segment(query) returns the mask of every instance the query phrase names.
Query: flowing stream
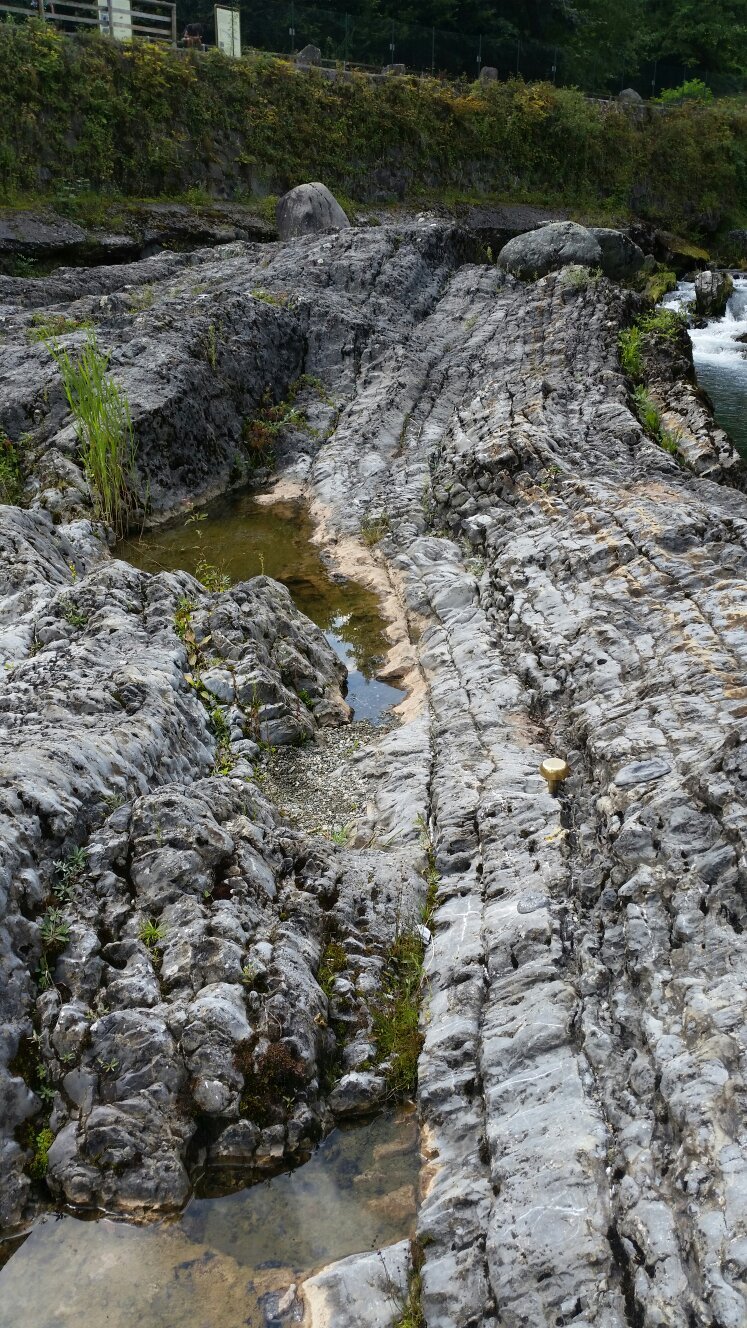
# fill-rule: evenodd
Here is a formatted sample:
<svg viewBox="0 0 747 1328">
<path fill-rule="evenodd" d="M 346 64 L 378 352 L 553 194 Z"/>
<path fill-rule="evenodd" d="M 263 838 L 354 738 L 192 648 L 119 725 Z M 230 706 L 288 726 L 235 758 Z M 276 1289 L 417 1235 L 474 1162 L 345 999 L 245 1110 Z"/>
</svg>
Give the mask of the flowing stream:
<svg viewBox="0 0 747 1328">
<path fill-rule="evenodd" d="M 413 1235 L 419 1162 L 415 1113 L 402 1111 L 332 1131 L 306 1164 L 248 1188 L 212 1197 L 209 1176 L 179 1218 L 146 1225 L 52 1214 L 39 1219 L 25 1238 L 7 1244 L 8 1260 L 2 1268 L 3 1247 L 0 1243 L 0 1328 L 149 1328 L 263 1328 L 273 1320 L 278 1297 L 301 1277 L 347 1255 L 381 1247 Z"/>
<path fill-rule="evenodd" d="M 242 491 L 219 498 L 194 517 L 122 542 L 115 551 L 117 556 L 149 572 L 181 569 L 194 573 L 203 559 L 237 582 L 264 572 L 287 586 L 297 607 L 319 626 L 348 669 L 348 702 L 353 708 L 355 718 L 377 723 L 405 694 L 376 677 L 389 647 L 377 595 L 359 584 L 331 575 L 312 539 L 314 525 L 302 500 L 284 500 L 270 503 L 259 501 L 253 493 Z"/>
<path fill-rule="evenodd" d="M 694 363 L 698 382 L 708 393 L 712 400 L 717 423 L 726 430 L 742 456 L 747 458 L 747 276 L 734 278 L 735 288 L 723 317 L 709 320 L 704 328 L 690 328 Z M 694 299 L 694 285 L 690 282 L 680 281 L 675 291 L 665 297 L 662 303 L 667 308 L 681 309 Z"/>
</svg>

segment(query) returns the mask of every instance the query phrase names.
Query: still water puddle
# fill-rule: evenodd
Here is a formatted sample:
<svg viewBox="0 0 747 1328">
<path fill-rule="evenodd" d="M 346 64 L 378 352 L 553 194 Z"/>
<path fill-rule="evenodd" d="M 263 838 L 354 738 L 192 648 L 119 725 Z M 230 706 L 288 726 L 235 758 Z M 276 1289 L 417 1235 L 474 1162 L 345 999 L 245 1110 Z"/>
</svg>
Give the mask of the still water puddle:
<svg viewBox="0 0 747 1328">
<path fill-rule="evenodd" d="M 728 433 L 741 455 L 747 460 L 747 277 L 735 277 L 734 290 L 723 317 L 708 320 L 703 328 L 689 328 L 697 381 L 707 391 L 713 402 L 716 421 Z M 681 309 L 695 299 L 694 283 L 681 281 L 673 292 L 665 297 L 662 303 L 665 307 Z"/>
<path fill-rule="evenodd" d="M 115 551 L 117 556 L 146 571 L 183 570 L 194 573 L 201 558 L 216 566 L 237 582 L 263 573 L 286 585 L 299 609 L 316 623 L 349 670 L 347 701 L 354 709 L 355 719 L 380 720 L 386 710 L 403 699 L 403 691 L 376 679 L 389 647 L 377 595 L 358 584 L 331 576 L 312 540 L 314 526 L 301 500 L 285 500 L 269 504 L 258 501 L 255 495 L 245 492 L 224 496 L 204 508 L 201 520 L 188 519 L 177 525 L 148 532 L 139 539 L 124 540 Z"/>
<path fill-rule="evenodd" d="M 303 1167 L 223 1197 L 194 1198 L 178 1220 L 139 1227 L 104 1219 L 93 1221 L 49 1215 L 39 1221 L 0 1272 L 0 1328 L 78 1328 L 87 1323 L 99 1328 L 264 1328 L 276 1293 L 333 1260 L 393 1243 L 414 1234 L 418 1155 L 415 1114 L 401 1113 L 333 1131 Z"/>
</svg>

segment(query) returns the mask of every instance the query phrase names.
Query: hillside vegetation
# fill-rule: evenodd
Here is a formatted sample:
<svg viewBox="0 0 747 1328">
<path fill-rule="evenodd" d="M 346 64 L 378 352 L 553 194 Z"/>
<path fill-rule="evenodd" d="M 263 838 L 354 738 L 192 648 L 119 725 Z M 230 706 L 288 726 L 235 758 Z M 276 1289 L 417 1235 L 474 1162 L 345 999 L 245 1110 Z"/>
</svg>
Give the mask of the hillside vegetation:
<svg viewBox="0 0 747 1328">
<path fill-rule="evenodd" d="M 747 107 L 739 101 L 688 102 L 665 109 L 623 111 L 589 101 L 580 92 L 517 80 L 461 91 L 438 82 L 398 78 L 376 85 L 359 76 L 331 83 L 318 71 L 303 75 L 283 61 L 256 55 L 235 63 L 215 52 L 200 56 L 145 44 L 118 46 L 94 34 L 70 39 L 35 21 L 0 27 L 0 190 L 7 205 L 41 192 L 53 197 L 81 187 L 130 196 L 178 196 L 195 189 L 238 199 L 279 192 L 304 179 L 321 178 L 332 188 L 360 201 L 481 196 L 597 209 L 622 215 L 629 212 L 697 235 L 741 218 L 747 193 Z"/>
</svg>

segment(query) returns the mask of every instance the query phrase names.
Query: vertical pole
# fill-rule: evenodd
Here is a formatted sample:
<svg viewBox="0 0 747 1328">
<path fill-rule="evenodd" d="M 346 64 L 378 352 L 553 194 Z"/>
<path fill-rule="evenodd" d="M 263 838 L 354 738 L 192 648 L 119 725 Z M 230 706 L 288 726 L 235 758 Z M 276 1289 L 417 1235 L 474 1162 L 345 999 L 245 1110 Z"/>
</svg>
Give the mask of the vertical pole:
<svg viewBox="0 0 747 1328">
<path fill-rule="evenodd" d="M 291 0 L 290 19 L 289 36 L 290 34 L 291 44 L 290 49 L 292 54 L 295 47 L 295 35 L 294 12 L 293 0 Z"/>
<path fill-rule="evenodd" d="M 554 85 L 556 83 L 557 69 L 557 62 L 558 48 L 555 46 L 553 55 L 552 74 L 552 79 Z"/>
<path fill-rule="evenodd" d="M 44 0 L 37 0 L 39 16 L 42 21 L 45 19 Z"/>
<path fill-rule="evenodd" d="M 436 28 L 432 27 L 432 38 L 431 61 L 431 76 L 435 78 L 435 29 Z"/>
<path fill-rule="evenodd" d="M 652 86 L 652 97 L 655 97 L 656 93 L 657 72 L 658 60 L 659 59 L 655 59 L 654 63 L 654 67 L 651 88 Z"/>
<path fill-rule="evenodd" d="M 171 7 L 172 12 L 171 15 L 171 22 L 172 44 L 175 48 L 177 45 L 177 27 L 176 4 L 174 3 Z"/>
<path fill-rule="evenodd" d="M 479 76 L 481 68 L 481 64 L 482 56 L 481 58 L 482 38 L 480 33 L 478 41 L 478 51 L 476 59 L 477 67 Z"/>
<path fill-rule="evenodd" d="M 395 42 L 394 33 L 394 24 L 392 21 L 390 44 L 389 48 L 390 52 L 390 64 L 394 63 Z"/>
<path fill-rule="evenodd" d="M 347 12 L 345 14 L 345 35 L 344 58 L 344 67 L 347 71 L 349 48 L 349 16 Z"/>
<path fill-rule="evenodd" d="M 110 38 L 114 38 L 113 0 L 107 0 L 108 34 Z"/>
<path fill-rule="evenodd" d="M 520 38 L 517 38 L 517 52 L 516 73 L 518 78 L 519 73 L 520 55 Z"/>
</svg>

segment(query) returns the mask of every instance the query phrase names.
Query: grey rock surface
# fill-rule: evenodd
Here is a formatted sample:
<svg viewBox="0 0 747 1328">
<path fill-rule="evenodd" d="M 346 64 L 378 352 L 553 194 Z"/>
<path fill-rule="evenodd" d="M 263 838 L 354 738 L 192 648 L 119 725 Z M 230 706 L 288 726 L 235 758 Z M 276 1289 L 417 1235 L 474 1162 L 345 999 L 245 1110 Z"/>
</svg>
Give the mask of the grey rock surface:
<svg viewBox="0 0 747 1328">
<path fill-rule="evenodd" d="M 3 776 L 2 1008 L 4 1097 L 14 1123 L 29 1110 L 16 1045 L 35 1030 L 54 1091 L 50 1180 L 68 1200 L 150 1210 L 182 1202 L 195 1106 L 225 1158 L 247 1155 L 261 1172 L 332 1122 L 329 1099 L 319 1087 L 328 999 L 316 979 L 329 922 L 339 928 L 346 961 L 332 994 L 359 1047 L 369 1041 L 365 994 L 381 983 L 381 960 L 403 906 L 418 917 L 424 833 L 432 841 L 435 903 L 427 949 L 419 1091 L 422 1138 L 423 1309 L 428 1328 L 654 1328 L 740 1328 L 746 1319 L 747 1149 L 743 1135 L 745 987 L 745 711 L 747 510 L 739 461 L 673 358 L 656 379 L 673 421 L 696 440 L 701 474 L 681 466 L 640 429 L 618 359 L 617 336 L 639 305 L 605 278 L 577 286 L 552 273 L 528 285 L 471 259 L 467 236 L 427 221 L 156 260 L 115 279 L 112 270 L 0 284 L 5 334 L 0 422 L 17 438 L 22 419 L 38 433 L 27 474 L 28 512 L 5 508 L 0 607 L 5 660 L 0 702 L 9 733 Z M 285 460 L 323 517 L 330 549 L 349 548 L 373 514 L 383 519 L 374 562 L 397 604 L 418 663 L 407 720 L 361 757 L 371 796 L 355 836 L 342 851 L 288 828 L 240 761 L 226 776 L 212 771 L 216 746 L 173 625 L 173 603 L 188 592 L 212 641 L 211 680 L 230 693 L 224 673 L 256 673 L 261 643 L 242 622 L 295 623 L 307 667 L 337 686 L 340 678 L 314 636 L 266 584 L 209 596 L 186 577 L 146 577 L 109 560 L 86 519 L 54 525 L 35 478 L 50 449 L 78 465 L 54 372 L 25 338 L 32 307 L 102 312 L 101 336 L 132 402 L 145 473 L 152 466 L 162 511 L 187 447 L 197 492 L 220 449 L 218 422 L 254 410 L 269 377 L 318 376 L 336 405 L 316 440 L 290 439 Z M 65 906 L 71 937 L 54 957 L 53 986 L 39 989 L 40 919 L 50 906 L 55 864 L 75 844 L 86 845 L 85 886 Z M 12 1124 L 0 1151 L 5 1221 L 22 1212 L 29 1163 Z M 225 319 L 211 411 L 194 397 L 198 337 Z M 291 1101 L 259 1120 L 246 1099 L 270 1071 L 292 1078 Z M 573 773 L 555 799 L 538 772 L 545 755 L 565 756 Z M 132 318 L 117 282 L 143 284 L 149 271 L 154 301 Z M 271 648 L 267 683 L 294 692 Z M 381 1302 L 371 1295 L 356 1321 L 376 1324 Z M 174 441 L 162 460 L 157 441 L 174 420 Z M 156 353 L 167 346 L 166 393 Z M 369 1073 L 354 1054 L 349 1077 Z M 163 934 L 140 939 L 148 920 Z"/>
<path fill-rule="evenodd" d="M 277 225 L 281 240 L 333 230 L 337 231 L 348 227 L 350 223 L 344 211 L 327 187 L 318 181 L 296 186 L 283 196 L 277 204 Z"/>
<path fill-rule="evenodd" d="M 645 257 L 643 252 L 635 242 L 621 231 L 609 228 L 589 227 L 590 231 L 599 244 L 601 251 L 601 266 L 604 273 L 613 280 L 629 280 L 637 275 L 644 267 Z"/>
<path fill-rule="evenodd" d="M 498 255 L 498 265 L 518 278 L 535 279 L 561 267 L 573 264 L 598 269 L 602 263 L 602 251 L 600 243 L 590 230 L 571 221 L 548 224 L 509 240 Z"/>
<path fill-rule="evenodd" d="M 695 312 L 699 315 L 705 317 L 721 317 L 725 314 L 727 304 L 734 288 L 733 281 L 729 273 L 719 270 L 708 270 L 696 273 L 695 282 Z"/>
</svg>

